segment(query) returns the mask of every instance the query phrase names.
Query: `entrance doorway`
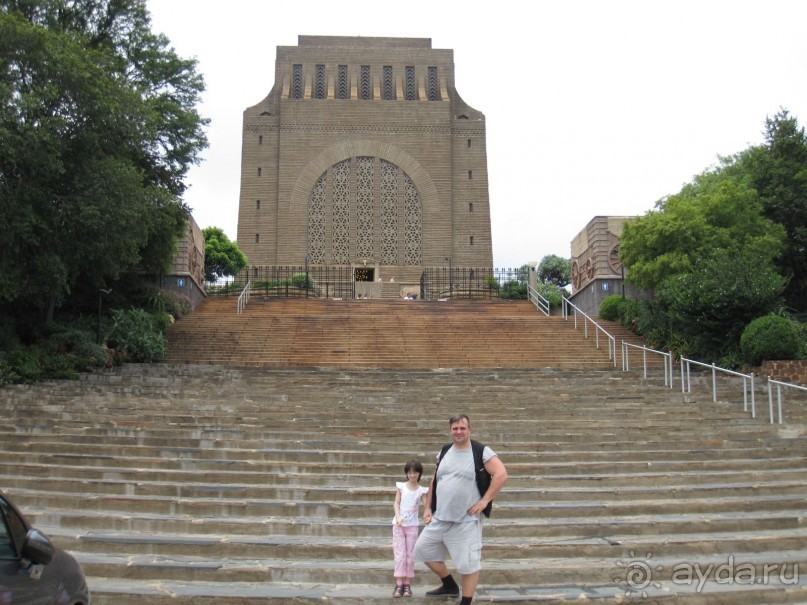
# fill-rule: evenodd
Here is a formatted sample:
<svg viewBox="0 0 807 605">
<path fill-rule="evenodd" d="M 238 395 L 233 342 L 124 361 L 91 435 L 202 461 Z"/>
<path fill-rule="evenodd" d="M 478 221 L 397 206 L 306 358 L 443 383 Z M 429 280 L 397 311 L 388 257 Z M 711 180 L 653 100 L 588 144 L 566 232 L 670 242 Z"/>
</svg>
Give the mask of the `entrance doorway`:
<svg viewBox="0 0 807 605">
<path fill-rule="evenodd" d="M 361 268 L 354 268 L 354 282 L 374 282 L 375 276 L 375 268 L 359 267 Z"/>
</svg>

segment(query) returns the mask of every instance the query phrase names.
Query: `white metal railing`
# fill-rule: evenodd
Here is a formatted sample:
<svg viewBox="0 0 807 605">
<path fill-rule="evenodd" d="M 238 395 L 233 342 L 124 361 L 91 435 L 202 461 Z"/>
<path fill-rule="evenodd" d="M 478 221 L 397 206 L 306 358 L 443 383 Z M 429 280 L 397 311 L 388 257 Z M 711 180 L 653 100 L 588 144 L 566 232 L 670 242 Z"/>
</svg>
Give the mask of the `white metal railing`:
<svg viewBox="0 0 807 605">
<path fill-rule="evenodd" d="M 548 316 L 550 315 L 550 304 L 549 300 L 544 297 L 539 293 L 533 287 L 528 285 L 528 299 L 541 311 Z"/>
<path fill-rule="evenodd" d="M 237 313 L 241 314 L 249 300 L 251 289 L 251 281 L 248 281 L 246 285 L 239 296 L 237 302 Z"/>
<path fill-rule="evenodd" d="M 691 365 L 695 365 L 711 369 L 712 377 L 713 402 L 717 402 L 717 371 L 726 374 L 742 378 L 743 382 L 743 408 L 746 413 L 748 410 L 748 393 L 750 393 L 751 416 L 756 419 L 756 414 L 754 384 L 754 373 L 746 374 L 718 367 L 713 363 L 711 365 L 681 357 L 681 382 L 682 392 L 691 392 L 691 380 L 690 371 Z"/>
<path fill-rule="evenodd" d="M 569 308 L 573 308 L 574 324 L 574 329 L 578 329 L 578 315 L 583 316 L 583 327 L 585 339 L 588 339 L 588 327 L 589 323 L 593 325 L 594 329 L 595 345 L 597 349 L 600 349 L 600 333 L 607 339 L 609 360 L 613 360 L 614 367 L 617 367 L 617 359 L 616 338 L 608 332 L 601 326 L 584 312 L 563 296 L 562 310 L 563 312 L 563 317 L 567 322 L 570 314 Z"/>
<path fill-rule="evenodd" d="M 664 368 L 664 385 L 673 388 L 673 377 L 674 373 L 673 366 L 674 357 L 672 352 L 666 352 L 652 349 L 648 347 L 629 343 L 622 340 L 622 353 L 623 371 L 630 371 L 630 361 L 629 348 L 634 348 L 642 351 L 643 376 L 646 380 L 648 376 L 648 354 L 661 355 Z"/>
<path fill-rule="evenodd" d="M 783 420 L 782 401 L 782 387 L 792 388 L 798 390 L 807 391 L 807 387 L 774 380 L 768 377 L 768 387 L 769 413 L 770 423 L 773 424 L 774 420 L 773 393 L 772 385 L 776 385 L 778 409 L 778 424 L 782 424 Z"/>
</svg>

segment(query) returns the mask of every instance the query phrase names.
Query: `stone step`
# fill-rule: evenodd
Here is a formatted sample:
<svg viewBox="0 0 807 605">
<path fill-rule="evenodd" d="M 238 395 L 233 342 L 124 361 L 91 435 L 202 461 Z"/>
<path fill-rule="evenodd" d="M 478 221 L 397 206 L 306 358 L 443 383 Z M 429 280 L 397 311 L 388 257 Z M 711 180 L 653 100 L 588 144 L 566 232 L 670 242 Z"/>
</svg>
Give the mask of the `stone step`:
<svg viewBox="0 0 807 605">
<path fill-rule="evenodd" d="M 361 517 L 382 519 L 390 514 L 389 496 L 372 501 L 360 500 L 315 500 L 309 492 L 304 500 L 206 498 L 198 494 L 191 497 L 94 494 L 80 496 L 82 511 L 146 513 L 154 514 L 209 517 L 215 516 L 284 517 L 324 517 L 330 520 Z M 497 507 L 496 518 L 502 520 L 521 519 L 534 513 L 544 519 L 574 515 L 579 517 L 626 516 L 643 513 L 651 514 L 700 513 L 766 510 L 771 511 L 788 510 L 807 496 L 807 486 L 798 494 L 758 494 L 753 500 L 743 496 L 717 496 L 713 497 L 633 499 L 629 501 L 578 500 L 573 501 L 509 500 Z M 68 509 L 76 504 L 76 494 L 19 489 L 14 490 L 15 501 L 29 507 L 48 508 L 52 510 Z"/>
<path fill-rule="evenodd" d="M 150 555 L 116 555 L 108 553 L 77 552 L 75 556 L 89 576 L 158 581 L 175 580 L 259 583 L 263 582 L 342 584 L 364 583 L 382 586 L 390 580 L 391 551 L 387 561 L 302 560 L 292 567 L 282 558 L 233 557 L 229 558 L 174 555 L 169 557 Z M 603 584 L 625 573 L 625 554 L 618 552 L 608 558 L 580 557 L 543 558 L 539 567 L 532 558 L 488 560 L 485 568 L 489 576 L 497 578 L 497 584 L 522 585 L 574 582 L 585 575 L 590 583 Z M 807 549 L 732 553 L 735 567 L 742 564 L 742 574 L 761 576 L 766 568 L 784 569 L 783 577 L 797 579 L 801 568 L 807 567 Z M 654 556 L 649 560 L 655 581 L 672 581 L 675 567 L 681 563 L 680 558 Z M 705 569 L 730 564 L 722 553 L 715 555 L 703 555 L 687 560 L 687 564 Z M 429 588 L 430 577 L 421 572 L 414 587 L 422 592 Z"/>
<path fill-rule="evenodd" d="M 78 535 L 67 528 L 39 526 L 52 538 L 71 551 L 106 552 L 118 554 L 179 555 L 201 555 L 224 558 L 243 557 L 245 552 L 259 558 L 279 558 L 313 560 L 333 558 L 335 551 L 343 561 L 389 560 L 391 556 L 389 531 L 377 536 L 363 536 L 352 541 L 343 537 L 272 535 L 251 536 L 204 534 L 180 534 L 95 530 Z M 526 551 L 535 558 L 556 557 L 627 557 L 631 553 L 658 553 L 667 556 L 687 556 L 709 554 L 773 551 L 777 549 L 801 550 L 807 542 L 807 528 L 790 528 L 779 530 L 686 533 L 672 534 L 611 534 L 606 536 L 560 535 L 547 538 L 541 536 L 493 537 L 483 547 L 485 559 L 492 557 L 499 559 L 523 558 Z"/>
<path fill-rule="evenodd" d="M 703 588 L 696 578 L 688 582 L 656 581 L 641 589 L 619 586 L 612 582 L 604 583 L 525 585 L 503 585 L 489 590 L 482 587 L 478 589 L 474 602 L 539 602 L 546 605 L 562 605 L 574 600 L 614 603 L 625 602 L 629 599 L 638 599 L 649 604 L 684 602 L 693 605 L 774 605 L 780 603 L 807 603 L 807 588 L 800 584 L 794 585 L 786 574 L 784 583 L 775 573 L 767 582 L 753 583 L 751 589 L 748 582 L 705 583 Z M 292 605 L 306 602 L 351 603 L 377 602 L 391 598 L 392 585 L 385 587 L 361 583 L 328 585 L 272 582 L 268 583 L 169 582 L 159 582 L 127 580 L 111 581 L 107 578 L 88 578 L 89 584 L 104 585 L 105 592 L 94 594 L 93 605 L 127 605 L 148 603 L 152 605 L 174 605 L 180 600 L 201 604 L 208 604 L 225 602 L 240 605 L 255 605 L 269 603 L 276 605 Z M 424 592 L 435 585 L 418 586 L 418 591 L 406 602 L 415 605 L 452 601 L 423 597 Z"/>
<path fill-rule="evenodd" d="M 305 516 L 231 515 L 227 510 L 218 515 L 207 514 L 203 517 L 188 513 L 153 513 L 145 511 L 79 510 L 83 499 L 77 499 L 71 510 L 39 509 L 33 504 L 27 507 L 39 524 L 74 529 L 90 530 L 212 534 L 251 535 L 258 530 L 264 534 L 303 536 L 355 537 L 362 535 L 382 536 L 389 533 L 391 517 L 359 518 L 334 517 L 323 521 L 324 508 L 309 507 Z M 574 515 L 575 510 L 564 510 L 565 515 L 509 519 L 505 517 L 492 519 L 486 529 L 487 535 L 499 537 L 551 536 L 566 535 L 571 532 L 580 535 L 595 535 L 599 532 L 645 534 L 670 533 L 696 533 L 707 524 L 710 532 L 736 531 L 761 531 L 803 527 L 803 509 L 799 508 L 801 502 L 791 502 L 791 508 L 742 511 L 683 512 L 615 515 L 606 510 L 596 517 Z"/>
<path fill-rule="evenodd" d="M 388 505 L 389 490 L 374 486 L 346 488 L 340 485 L 322 485 L 301 474 L 300 480 L 281 485 L 213 482 L 197 483 L 187 481 L 183 483 L 145 480 L 139 476 L 128 479 L 112 479 L 105 477 L 108 471 L 104 471 L 95 478 L 49 478 L 49 487 L 65 496 L 90 493 L 97 497 L 122 496 L 191 498 L 200 497 L 241 500 L 246 499 L 272 499 L 287 502 L 309 500 L 314 501 L 374 503 L 380 500 Z M 699 484 L 643 481 L 641 485 L 603 486 L 593 479 L 590 486 L 551 485 L 543 479 L 516 477 L 513 486 L 508 482 L 507 502 L 517 503 L 545 501 L 555 503 L 595 501 L 602 504 L 627 502 L 636 503 L 665 497 L 678 502 L 703 498 L 763 496 L 805 494 L 807 472 L 790 473 L 779 480 L 766 480 L 766 476 L 742 474 L 742 481 Z M 39 477 L 24 471 L 18 475 L 0 474 L 0 484 L 17 492 L 34 491 L 42 484 L 41 477 L 52 470 L 43 468 Z"/>
<path fill-rule="evenodd" d="M 712 403 L 710 394 L 684 397 L 631 373 L 564 371 L 365 371 L 236 369 L 155 364 L 97 373 L 79 382 L 1 391 L 0 449 L 4 460 L 0 482 L 35 524 L 78 556 L 89 576 L 95 603 L 295 603 L 322 598 L 347 603 L 391 598 L 391 487 L 412 455 L 423 458 L 428 479 L 434 455 L 446 438 L 446 418 L 458 410 L 467 411 L 474 421 L 474 435 L 495 447 L 507 465 L 511 477 L 485 527 L 484 570 L 476 601 L 561 601 L 571 598 L 709 603 L 799 602 L 806 596 L 801 585 L 774 582 L 742 588 L 714 582 L 701 593 L 672 579 L 673 562 L 708 565 L 733 559 L 756 571 L 762 566 L 807 565 L 804 549 L 807 484 L 807 430 L 770 425 L 743 412 L 736 399 Z M 646 563 L 655 581 L 635 592 L 627 583 L 628 565 Z M 435 584 L 431 573 L 419 565 L 412 602 L 425 601 L 423 593 Z"/>
</svg>

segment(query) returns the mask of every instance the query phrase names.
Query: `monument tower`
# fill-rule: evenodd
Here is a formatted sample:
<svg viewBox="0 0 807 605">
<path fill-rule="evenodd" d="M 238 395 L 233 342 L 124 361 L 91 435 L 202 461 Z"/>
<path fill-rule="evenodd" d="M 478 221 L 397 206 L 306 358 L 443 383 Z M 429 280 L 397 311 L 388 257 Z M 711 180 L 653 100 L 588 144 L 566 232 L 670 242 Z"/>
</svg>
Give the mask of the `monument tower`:
<svg viewBox="0 0 807 605">
<path fill-rule="evenodd" d="M 455 91 L 453 50 L 431 49 L 431 39 L 299 36 L 298 45 L 277 47 L 274 87 L 265 99 L 244 111 L 240 200 L 237 241 L 252 266 L 283 265 L 335 266 L 361 268 L 361 275 L 402 285 L 417 283 L 424 268 L 446 266 L 492 268 L 492 254 L 484 114 L 468 106 Z"/>
</svg>

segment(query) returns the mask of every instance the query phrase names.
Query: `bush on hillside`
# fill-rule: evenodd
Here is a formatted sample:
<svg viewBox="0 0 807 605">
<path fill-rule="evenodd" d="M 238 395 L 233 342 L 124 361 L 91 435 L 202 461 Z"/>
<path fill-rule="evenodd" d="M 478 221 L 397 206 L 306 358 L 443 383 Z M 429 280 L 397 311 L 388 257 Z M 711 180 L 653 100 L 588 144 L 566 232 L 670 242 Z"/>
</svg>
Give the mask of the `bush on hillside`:
<svg viewBox="0 0 807 605">
<path fill-rule="evenodd" d="M 800 345 L 799 331 L 796 325 L 789 319 L 773 314 L 754 319 L 743 331 L 740 341 L 740 349 L 744 361 L 753 365 L 758 365 L 765 360 L 793 359 L 798 356 Z"/>
<path fill-rule="evenodd" d="M 110 347 L 117 349 L 125 361 L 140 362 L 151 362 L 163 360 L 167 354 L 167 342 L 162 331 L 167 324 L 167 313 L 151 314 L 142 309 L 133 308 L 128 310 L 117 310 L 113 311 L 114 326 L 108 340 Z"/>
<path fill-rule="evenodd" d="M 499 295 L 501 299 L 528 299 L 528 284 L 515 280 L 509 280 L 502 285 Z"/>
<path fill-rule="evenodd" d="M 610 295 L 603 299 L 600 305 L 599 312 L 599 318 L 610 321 L 620 321 L 621 313 L 621 309 L 624 299 L 618 295 Z"/>
</svg>

